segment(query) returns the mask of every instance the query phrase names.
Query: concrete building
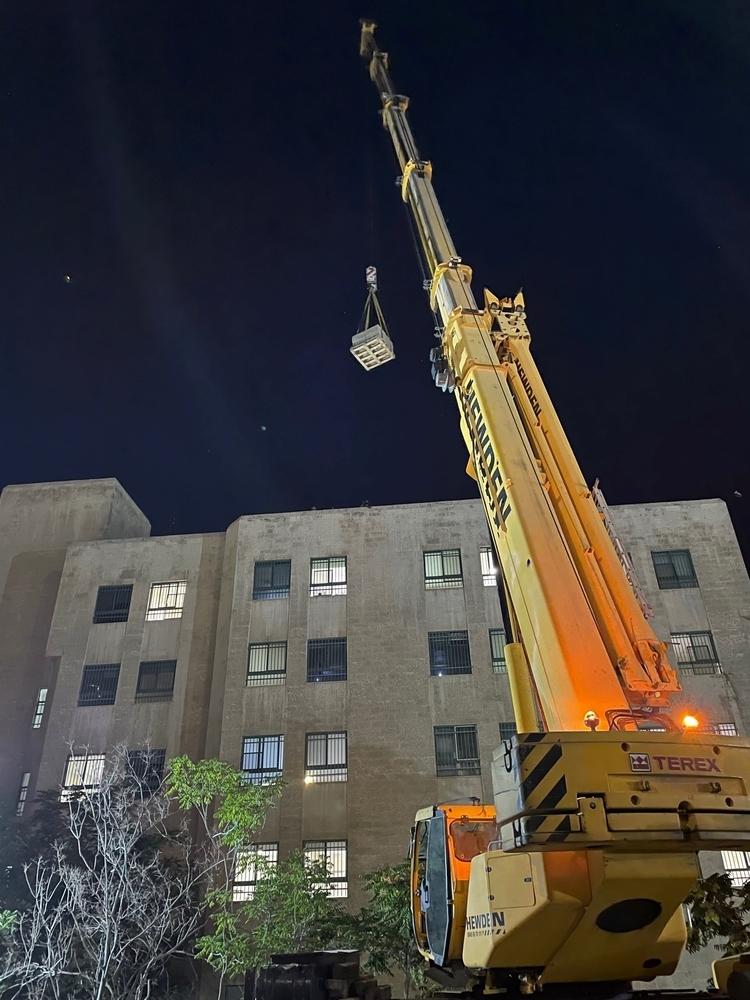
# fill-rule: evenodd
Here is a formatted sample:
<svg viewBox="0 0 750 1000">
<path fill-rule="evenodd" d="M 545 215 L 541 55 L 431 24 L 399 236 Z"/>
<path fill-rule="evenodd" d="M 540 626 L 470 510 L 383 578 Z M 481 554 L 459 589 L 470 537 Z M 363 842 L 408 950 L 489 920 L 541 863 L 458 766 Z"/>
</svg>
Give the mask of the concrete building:
<svg viewBox="0 0 750 1000">
<path fill-rule="evenodd" d="M 223 532 L 150 538 L 150 524 L 115 480 L 6 487 L 0 499 L 0 669 L 6 704 L 0 740 L 0 791 L 4 807 L 23 812 L 38 790 L 94 783 L 107 748 L 120 741 L 135 749 L 147 742 L 166 756 L 219 757 L 246 770 L 251 781 L 281 773 L 286 783 L 282 802 L 263 834 L 263 850 L 271 859 L 300 846 L 333 865 L 338 894 L 360 904 L 360 874 L 403 857 L 414 811 L 428 802 L 471 796 L 491 801 L 490 759 L 499 739 L 514 729 L 502 648 L 502 623 L 482 505 L 477 500 L 242 516 Z M 652 606 L 657 633 L 671 642 L 683 676 L 685 706 L 697 706 L 707 725 L 723 733 L 750 732 L 750 583 L 724 502 L 708 500 L 612 507 L 611 516 Z M 739 872 L 750 866 L 745 854 L 727 860 Z"/>
</svg>

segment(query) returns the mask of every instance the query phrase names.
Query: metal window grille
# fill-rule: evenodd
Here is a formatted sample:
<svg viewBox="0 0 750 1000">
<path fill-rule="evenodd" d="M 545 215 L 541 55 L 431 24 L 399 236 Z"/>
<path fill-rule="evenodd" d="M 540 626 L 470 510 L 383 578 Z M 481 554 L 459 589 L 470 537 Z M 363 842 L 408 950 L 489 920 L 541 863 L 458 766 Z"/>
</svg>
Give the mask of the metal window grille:
<svg viewBox="0 0 750 1000">
<path fill-rule="evenodd" d="M 63 777 L 61 793 L 61 801 L 68 801 L 78 793 L 96 789 L 100 784 L 103 772 L 106 755 L 102 754 L 92 754 L 70 755 L 67 760 Z"/>
<path fill-rule="evenodd" d="M 448 550 L 428 551 L 423 552 L 425 585 L 425 589 L 446 589 L 463 587 L 461 556 L 460 549 L 446 549 Z"/>
<path fill-rule="evenodd" d="M 327 733 L 307 733 L 306 738 L 306 764 L 305 783 L 339 782 L 347 780 L 347 732 L 329 732 Z"/>
<path fill-rule="evenodd" d="M 290 589 L 291 560 L 275 560 L 273 561 L 261 561 L 255 563 L 253 585 L 253 600 L 283 599 L 289 597 Z"/>
<path fill-rule="evenodd" d="M 726 736 L 737 736 L 738 732 L 735 723 L 731 722 L 711 722 L 700 727 L 698 731 L 702 733 Z"/>
<path fill-rule="evenodd" d="M 434 726 L 434 733 L 437 776 L 464 776 L 480 774 L 480 765 L 478 747 L 477 730 L 475 725 L 460 725 L 456 726 Z"/>
<path fill-rule="evenodd" d="M 307 682 L 339 681 L 347 679 L 347 638 L 338 638 L 316 639 L 308 640 L 307 653 Z"/>
<path fill-rule="evenodd" d="M 480 564 L 483 582 L 484 587 L 493 587 L 497 585 L 498 579 L 498 569 L 495 561 L 494 554 L 491 547 L 487 546 L 480 548 Z"/>
<path fill-rule="evenodd" d="M 22 816 L 24 811 L 26 802 L 28 797 L 28 792 L 31 774 L 30 772 L 24 772 L 20 784 L 17 802 L 16 813 L 17 816 Z"/>
<path fill-rule="evenodd" d="M 652 551 L 651 555 L 658 584 L 660 589 L 672 589 L 695 588 L 699 586 L 689 550 L 668 550 L 666 551 Z"/>
<path fill-rule="evenodd" d="M 710 631 L 692 631 L 671 634 L 671 641 L 678 667 L 683 673 L 700 674 L 712 674 L 721 672 L 720 664 L 711 633 Z"/>
<path fill-rule="evenodd" d="M 177 619 L 182 618 L 183 608 L 187 585 L 185 581 L 156 583 L 151 584 L 145 620 L 150 621 Z"/>
<path fill-rule="evenodd" d="M 499 735 L 502 740 L 508 740 L 517 734 L 517 727 L 515 722 L 503 722 L 499 724 Z"/>
<path fill-rule="evenodd" d="M 284 684 L 286 675 L 287 649 L 287 642 L 258 643 L 249 644 L 248 651 L 247 686 L 255 686 L 275 684 Z"/>
<path fill-rule="evenodd" d="M 444 631 L 428 633 L 428 640 L 431 675 L 440 677 L 446 675 L 471 673 L 471 664 L 468 631 Z"/>
<path fill-rule="evenodd" d="M 347 840 L 322 840 L 318 841 L 305 841 L 303 847 L 305 860 L 314 863 L 324 863 L 329 871 L 329 876 L 325 883 L 318 883 L 319 887 L 326 888 L 328 896 L 332 898 L 345 898 L 348 894 L 347 855 Z"/>
<path fill-rule="evenodd" d="M 347 594 L 347 562 L 346 557 L 311 558 L 310 583 L 310 596 L 341 596 Z"/>
<path fill-rule="evenodd" d="M 492 672 L 500 674 L 507 674 L 507 667 L 505 653 L 506 638 L 504 629 L 500 628 L 489 629 L 489 639 L 491 656 Z"/>
<path fill-rule="evenodd" d="M 39 691 L 36 705 L 32 722 L 32 728 L 37 729 L 41 728 L 43 720 L 48 692 L 48 688 L 42 688 Z"/>
<path fill-rule="evenodd" d="M 115 703 L 120 668 L 120 664 L 95 664 L 84 666 L 78 701 L 79 706 L 111 705 Z"/>
<path fill-rule="evenodd" d="M 99 587 L 93 618 L 93 623 L 127 622 L 132 594 L 132 585 L 109 585 Z"/>
<path fill-rule="evenodd" d="M 732 886 L 736 888 L 742 888 L 750 879 L 750 855 L 744 851 L 721 851 L 722 861 L 727 874 L 729 875 Z"/>
<path fill-rule="evenodd" d="M 128 751 L 128 764 L 133 779 L 141 788 L 145 794 L 150 794 L 155 792 L 161 784 L 165 765 L 166 749 L 141 749 Z"/>
<path fill-rule="evenodd" d="M 233 886 L 233 900 L 237 902 L 246 901 L 254 897 L 256 884 L 269 874 L 270 867 L 278 864 L 279 844 L 274 842 L 254 844 L 251 848 L 238 851 Z"/>
<path fill-rule="evenodd" d="M 158 660 L 156 661 L 142 661 L 139 666 L 139 671 L 136 692 L 136 700 L 163 700 L 171 698 L 173 692 L 176 670 L 176 660 Z"/>
<path fill-rule="evenodd" d="M 242 762 L 241 767 L 245 782 L 252 784 L 266 784 L 272 782 L 281 777 L 283 770 L 284 735 L 267 735 L 265 736 L 247 737 L 243 739 Z"/>
</svg>

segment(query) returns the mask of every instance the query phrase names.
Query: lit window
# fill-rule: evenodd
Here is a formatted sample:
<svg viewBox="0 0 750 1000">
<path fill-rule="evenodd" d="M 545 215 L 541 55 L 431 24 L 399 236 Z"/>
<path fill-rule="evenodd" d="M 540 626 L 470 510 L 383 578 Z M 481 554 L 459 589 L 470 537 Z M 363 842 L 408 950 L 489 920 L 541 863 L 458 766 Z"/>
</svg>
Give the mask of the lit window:
<svg viewBox="0 0 750 1000">
<path fill-rule="evenodd" d="M 28 795 L 28 790 L 30 782 L 31 773 L 28 772 L 23 773 L 18 795 L 16 811 L 16 815 L 20 817 L 23 814 Z"/>
<path fill-rule="evenodd" d="M 139 664 L 139 671 L 136 690 L 136 700 L 140 701 L 151 700 L 166 700 L 172 697 L 176 671 L 176 660 L 159 660 L 157 661 L 144 661 Z"/>
<path fill-rule="evenodd" d="M 61 801 L 69 801 L 76 793 L 94 790 L 99 787 L 103 773 L 105 758 L 105 754 L 82 754 L 69 756 L 67 760 L 62 783 Z"/>
<path fill-rule="evenodd" d="M 695 588 L 699 586 L 689 550 L 669 550 L 667 551 L 652 551 L 651 555 L 658 584 L 660 589 L 672 589 Z"/>
<path fill-rule="evenodd" d="M 115 703 L 120 668 L 119 664 L 93 664 L 84 667 L 78 702 L 79 706 L 111 705 Z"/>
<path fill-rule="evenodd" d="M 347 638 L 333 638 L 308 640 L 307 673 L 307 682 L 341 681 L 347 679 Z"/>
<path fill-rule="evenodd" d="M 186 581 L 177 582 L 155 583 L 151 585 L 146 615 L 146 621 L 152 621 L 172 619 L 178 619 L 182 617 L 184 601 L 186 592 Z"/>
<path fill-rule="evenodd" d="M 504 722 L 499 724 L 499 732 L 501 740 L 508 740 L 517 734 L 517 727 L 515 722 Z"/>
<path fill-rule="evenodd" d="M 338 782 L 347 780 L 347 732 L 329 732 L 327 733 L 308 733 L 306 737 L 306 764 L 305 781 L 318 783 L 327 782 Z"/>
<path fill-rule="evenodd" d="M 737 736 L 738 734 L 736 725 L 731 722 L 711 722 L 699 727 L 698 732 L 706 734 L 711 734 L 725 736 Z"/>
<path fill-rule="evenodd" d="M 132 593 L 132 585 L 99 586 L 93 618 L 93 623 L 127 622 Z"/>
<path fill-rule="evenodd" d="M 32 722 L 32 728 L 37 729 L 41 728 L 43 720 L 48 692 L 48 689 L 42 687 L 39 691 L 36 705 Z"/>
<path fill-rule="evenodd" d="M 458 588 L 463 587 L 461 556 L 459 548 L 435 551 L 427 551 L 423 552 L 425 585 L 426 589 L 435 589 Z"/>
<path fill-rule="evenodd" d="M 336 898 L 342 898 L 348 896 L 347 863 L 347 842 L 343 840 L 323 840 L 319 841 L 305 841 L 304 846 L 304 857 L 308 862 L 325 864 L 329 874 L 325 883 L 318 883 L 320 887 L 327 888 L 329 897 Z"/>
<path fill-rule="evenodd" d="M 281 777 L 283 771 L 284 735 L 268 735 L 266 736 L 246 737 L 243 741 L 242 760 L 241 767 L 245 781 L 251 784 L 267 784 L 276 780 Z"/>
<path fill-rule="evenodd" d="M 505 653 L 506 638 L 504 629 L 500 628 L 494 628 L 489 630 L 489 637 L 491 656 L 492 672 L 502 674 L 507 674 L 507 667 Z"/>
<path fill-rule="evenodd" d="M 283 684 L 286 676 L 287 642 L 273 642 L 271 643 L 250 643 L 248 649 L 248 659 L 247 686 L 256 686 L 272 684 Z"/>
<path fill-rule="evenodd" d="M 253 898 L 256 884 L 269 874 L 269 869 L 278 864 L 279 843 L 259 843 L 246 850 L 238 851 L 233 886 L 233 900 L 239 903 Z"/>
<path fill-rule="evenodd" d="M 461 725 L 457 726 L 434 726 L 434 733 L 437 776 L 460 776 L 477 775 L 481 773 L 480 766 L 476 725 Z"/>
<path fill-rule="evenodd" d="M 484 587 L 493 587 L 497 585 L 498 576 L 498 572 L 494 557 L 494 554 L 491 547 L 488 546 L 480 548 L 480 564 Z"/>
<path fill-rule="evenodd" d="M 720 665 L 711 632 L 707 631 L 671 633 L 671 642 L 679 669 L 685 673 L 700 674 L 712 674 L 721 672 Z"/>
<path fill-rule="evenodd" d="M 471 673 L 471 664 L 468 631 L 441 631 L 428 633 L 428 640 L 431 675 L 441 677 L 446 675 Z"/>
<path fill-rule="evenodd" d="M 310 596 L 339 596 L 347 594 L 347 564 L 346 557 L 311 558 Z"/>
<path fill-rule="evenodd" d="M 732 887 L 741 888 L 750 880 L 750 855 L 744 851 L 722 851 L 722 862 L 727 873 L 730 877 Z"/>
<path fill-rule="evenodd" d="M 254 569 L 253 592 L 252 596 L 254 600 L 283 599 L 289 597 L 290 589 L 290 582 L 291 564 L 290 560 L 256 561 Z"/>
<path fill-rule="evenodd" d="M 156 792 L 161 784 L 164 770 L 166 754 L 165 749 L 145 749 L 141 750 L 128 750 L 128 763 L 133 780 L 140 786 L 143 793 L 147 795 Z"/>
</svg>

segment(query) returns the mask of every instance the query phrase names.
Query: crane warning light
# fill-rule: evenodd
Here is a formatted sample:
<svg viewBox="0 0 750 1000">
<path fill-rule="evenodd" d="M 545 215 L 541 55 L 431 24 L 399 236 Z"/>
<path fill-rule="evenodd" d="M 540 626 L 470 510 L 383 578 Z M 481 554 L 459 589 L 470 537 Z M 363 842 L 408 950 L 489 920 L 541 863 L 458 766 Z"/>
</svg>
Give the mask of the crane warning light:
<svg viewBox="0 0 750 1000">
<path fill-rule="evenodd" d="M 692 729 L 696 729 L 699 725 L 699 720 L 694 716 L 690 714 L 686 714 L 682 719 L 682 725 L 685 730 Z"/>
<path fill-rule="evenodd" d="M 583 721 L 585 726 L 593 732 L 597 729 L 600 724 L 600 719 L 593 710 L 590 710 L 585 713 Z"/>
</svg>

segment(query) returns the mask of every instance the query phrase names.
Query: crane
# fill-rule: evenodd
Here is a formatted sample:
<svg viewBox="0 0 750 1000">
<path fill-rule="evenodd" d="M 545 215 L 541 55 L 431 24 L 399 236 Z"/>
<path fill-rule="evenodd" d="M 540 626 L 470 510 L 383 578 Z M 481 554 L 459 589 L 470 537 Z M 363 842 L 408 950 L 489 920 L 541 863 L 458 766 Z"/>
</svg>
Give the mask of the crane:
<svg viewBox="0 0 750 1000">
<path fill-rule="evenodd" d="M 440 342 L 431 352 L 435 383 L 456 398 L 461 432 L 469 455 L 467 471 L 477 482 L 499 568 L 499 587 L 507 634 L 506 659 L 518 735 L 500 746 L 492 758 L 494 804 L 442 803 L 418 811 L 412 833 L 412 917 L 416 941 L 434 979 L 456 990 L 529 994 L 544 988 L 560 996 L 611 996 L 637 982 L 673 973 L 685 945 L 686 931 L 681 904 L 699 879 L 698 851 L 747 847 L 750 836 L 750 744 L 742 739 L 697 733 L 664 644 L 650 626 L 591 487 L 587 485 L 532 355 L 523 293 L 501 298 L 485 288 L 481 306 L 472 292 L 472 269 L 457 252 L 432 184 L 433 164 L 420 155 L 407 118 L 408 99 L 393 88 L 388 55 L 377 47 L 374 21 L 361 21 L 360 51 L 381 99 L 381 115 L 398 163 L 400 195 L 407 205 L 429 277 L 429 298 Z"/>
</svg>

